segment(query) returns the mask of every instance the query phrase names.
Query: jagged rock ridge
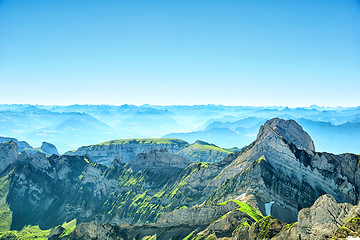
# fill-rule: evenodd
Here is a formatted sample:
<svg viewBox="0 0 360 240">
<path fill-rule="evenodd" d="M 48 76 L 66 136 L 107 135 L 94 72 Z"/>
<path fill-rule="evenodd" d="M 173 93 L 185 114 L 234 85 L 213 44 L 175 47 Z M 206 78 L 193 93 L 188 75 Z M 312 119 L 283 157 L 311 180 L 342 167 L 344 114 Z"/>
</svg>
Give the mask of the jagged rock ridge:
<svg viewBox="0 0 360 240">
<path fill-rule="evenodd" d="M 148 153 L 141 153 L 134 162 L 126 164 L 116 159 L 110 168 L 90 161 L 84 156 L 53 156 L 47 158 L 39 153 L 35 155 L 22 153 L 13 167 L 14 171 L 9 172 L 11 180 L 7 200 L 13 212 L 13 228 L 18 229 L 27 224 L 49 227 L 77 218 L 80 223 L 96 220 L 100 223 L 123 224 L 143 224 L 148 223 L 164 227 L 175 227 L 185 222 L 204 227 L 194 234 L 216 234 L 215 229 L 223 223 L 210 224 L 234 209 L 223 208 L 220 204 L 231 199 L 246 202 L 265 215 L 270 214 L 284 222 L 296 221 L 299 210 L 311 206 L 319 196 L 328 193 L 337 201 L 342 202 L 357 203 L 359 188 L 359 156 L 352 154 L 337 155 L 314 152 L 312 141 L 296 122 L 273 118 L 261 127 L 257 139 L 243 150 L 229 155 L 222 161 L 215 163 L 195 163 L 189 164 L 186 160 L 162 150 L 152 150 Z M 269 216 L 261 222 L 277 231 L 279 224 Z M 159 170 L 165 166 L 173 168 L 175 163 L 180 168 L 171 174 L 164 174 Z M 235 224 L 242 222 L 238 217 L 243 216 L 234 212 L 223 219 L 237 219 Z M 249 233 L 247 224 L 234 231 L 242 235 Z M 288 127 L 292 131 L 279 134 Z M 152 167 L 152 163 L 158 163 L 160 167 Z M 252 237 L 262 232 L 258 231 L 254 231 Z"/>
<path fill-rule="evenodd" d="M 18 146 L 18 151 L 19 153 L 23 151 L 24 149 L 28 148 L 32 148 L 32 146 L 25 141 L 18 141 L 18 140 L 14 138 L 4 137 L 0 137 L 0 143 L 3 143 L 12 141 L 16 142 L 16 143 Z"/>
<path fill-rule="evenodd" d="M 23 150 L 29 153 L 43 152 L 46 156 L 51 156 L 53 154 L 59 155 L 59 154 L 55 145 L 52 144 L 47 142 L 43 142 L 41 146 L 37 148 L 26 148 Z"/>
</svg>

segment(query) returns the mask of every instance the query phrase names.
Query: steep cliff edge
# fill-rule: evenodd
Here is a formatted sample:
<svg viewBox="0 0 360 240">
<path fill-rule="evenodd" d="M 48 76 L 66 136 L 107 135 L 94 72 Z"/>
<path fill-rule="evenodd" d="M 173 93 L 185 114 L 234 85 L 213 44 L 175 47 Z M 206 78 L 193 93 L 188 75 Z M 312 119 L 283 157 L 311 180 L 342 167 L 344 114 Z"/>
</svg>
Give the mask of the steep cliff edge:
<svg viewBox="0 0 360 240">
<path fill-rule="evenodd" d="M 70 156 L 79 155 L 88 156 L 94 161 L 101 164 L 109 166 L 114 158 L 120 158 L 122 162 L 126 163 L 133 160 L 137 154 L 146 152 L 152 149 L 167 149 L 168 152 L 174 154 L 178 153 L 181 150 L 189 146 L 188 142 L 178 139 L 123 139 L 121 140 L 114 140 L 106 142 L 100 144 L 85 146 L 81 147 L 75 151 L 70 151 L 65 153 L 65 155 L 72 155 Z"/>
<path fill-rule="evenodd" d="M 52 144 L 47 142 L 43 142 L 41 146 L 36 148 L 26 148 L 23 150 L 29 153 L 33 153 L 39 152 L 43 153 L 47 156 L 51 156 L 53 154 L 60 155 L 57 150 L 56 146 Z"/>
<path fill-rule="evenodd" d="M 15 142 L 11 140 L 10 142 L 0 143 L 0 173 L 4 171 L 5 169 L 16 161 L 18 156 L 18 146 Z"/>
</svg>

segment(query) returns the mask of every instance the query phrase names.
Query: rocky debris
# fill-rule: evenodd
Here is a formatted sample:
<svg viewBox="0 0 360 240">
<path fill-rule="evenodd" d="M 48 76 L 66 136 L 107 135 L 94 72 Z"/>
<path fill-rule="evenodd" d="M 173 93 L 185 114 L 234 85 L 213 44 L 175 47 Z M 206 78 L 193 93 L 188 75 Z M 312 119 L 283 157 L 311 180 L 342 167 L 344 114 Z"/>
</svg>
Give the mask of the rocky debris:
<svg viewBox="0 0 360 240">
<path fill-rule="evenodd" d="M 18 140 L 14 138 L 4 137 L 0 137 L 0 143 L 3 143 L 13 141 L 18 145 L 18 151 L 19 153 L 23 151 L 26 148 L 32 148 L 31 144 L 30 146 L 26 141 L 18 141 Z"/>
<path fill-rule="evenodd" d="M 2 143 L 0 145 L 0 173 L 4 171 L 5 169 L 16 161 L 18 156 L 18 146 L 15 141 L 10 140 L 12 141 L 8 142 Z"/>
<path fill-rule="evenodd" d="M 148 152 L 151 149 L 167 149 L 168 153 L 175 154 L 182 150 L 190 145 L 185 141 L 177 139 L 125 139 L 123 140 L 117 140 L 106 142 L 101 144 L 86 146 L 81 147 L 75 151 L 71 151 L 64 153 L 67 155 L 86 155 L 90 156 L 93 161 L 109 166 L 114 158 L 120 157 L 125 164 L 131 161 L 140 153 Z"/>
</svg>

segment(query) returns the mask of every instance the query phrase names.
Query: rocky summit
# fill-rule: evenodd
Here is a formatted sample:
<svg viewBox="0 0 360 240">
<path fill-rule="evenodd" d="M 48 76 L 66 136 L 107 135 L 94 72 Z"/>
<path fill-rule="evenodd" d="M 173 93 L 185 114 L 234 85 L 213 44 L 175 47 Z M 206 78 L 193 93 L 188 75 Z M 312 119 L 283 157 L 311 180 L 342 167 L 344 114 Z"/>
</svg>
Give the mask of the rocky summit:
<svg viewBox="0 0 360 240">
<path fill-rule="evenodd" d="M 0 143 L 0 160 L 3 167 L 0 177 L 1 217 L 6 220 L 1 226 L 3 232 L 0 239 L 11 239 L 5 236 L 23 236 L 38 226 L 36 235 L 43 234 L 50 239 L 212 239 L 349 239 L 359 237 L 360 229 L 359 193 L 360 189 L 360 156 L 348 153 L 338 155 L 316 151 L 312 139 L 296 121 L 275 118 L 265 122 L 260 128 L 256 140 L 246 147 L 233 153 L 229 152 L 218 162 L 193 162 L 186 158 L 193 154 L 192 150 L 182 151 L 189 147 L 211 150 L 217 146 L 199 141 L 196 146 L 177 140 L 156 140 L 133 140 L 81 147 L 74 153 L 47 156 L 40 152 L 18 154 L 16 142 Z M 161 144 L 169 146 L 165 148 L 153 147 Z"/>
</svg>

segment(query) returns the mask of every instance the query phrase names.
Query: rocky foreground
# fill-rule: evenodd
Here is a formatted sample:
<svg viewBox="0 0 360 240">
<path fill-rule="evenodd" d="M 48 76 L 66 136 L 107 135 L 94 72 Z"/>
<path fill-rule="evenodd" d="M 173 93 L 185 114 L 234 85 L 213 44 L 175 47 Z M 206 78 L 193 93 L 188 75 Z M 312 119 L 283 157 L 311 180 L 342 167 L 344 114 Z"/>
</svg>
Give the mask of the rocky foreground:
<svg viewBox="0 0 360 240">
<path fill-rule="evenodd" d="M 18 154 L 17 144 L 13 141 L 0 144 L 0 165 L 3 171 L 0 176 L 1 207 L 3 222 L 3 230 L 19 230 L 28 225 L 39 225 L 41 229 L 51 229 L 48 235 L 49 239 L 224 239 L 348 239 L 359 236 L 358 219 L 360 215 L 359 199 L 360 181 L 360 156 L 353 154 L 344 154 L 338 155 L 316 152 L 312 138 L 294 121 L 275 118 L 266 122 L 260 129 L 256 140 L 241 151 L 230 154 L 222 160 L 214 163 L 193 162 L 164 150 L 152 148 L 138 154 L 128 163 L 122 162 L 120 158 L 111 156 L 102 160 L 113 162 L 107 166 L 94 162 L 88 152 L 85 156 L 55 155 L 48 157 L 39 152 L 34 154 L 23 152 Z M 62 223 L 71 221 L 76 218 L 77 225 L 70 228 Z"/>
</svg>

